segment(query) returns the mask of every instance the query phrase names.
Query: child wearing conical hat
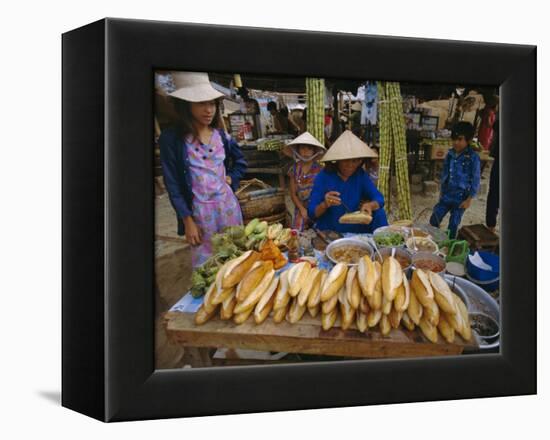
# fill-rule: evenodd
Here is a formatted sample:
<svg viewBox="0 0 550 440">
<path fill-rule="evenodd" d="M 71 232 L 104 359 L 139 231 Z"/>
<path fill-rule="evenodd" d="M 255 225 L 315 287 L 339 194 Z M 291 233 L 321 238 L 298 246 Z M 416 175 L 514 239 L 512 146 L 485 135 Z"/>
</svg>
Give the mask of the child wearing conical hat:
<svg viewBox="0 0 550 440">
<path fill-rule="evenodd" d="M 301 231 L 307 228 L 311 223 L 308 217 L 307 211 L 310 195 L 315 177 L 322 169 L 319 160 L 326 148 L 312 135 L 306 131 L 291 142 L 283 149 L 283 152 L 294 159 L 294 163 L 288 171 L 290 196 L 295 206 L 294 214 L 291 228 Z"/>
</svg>

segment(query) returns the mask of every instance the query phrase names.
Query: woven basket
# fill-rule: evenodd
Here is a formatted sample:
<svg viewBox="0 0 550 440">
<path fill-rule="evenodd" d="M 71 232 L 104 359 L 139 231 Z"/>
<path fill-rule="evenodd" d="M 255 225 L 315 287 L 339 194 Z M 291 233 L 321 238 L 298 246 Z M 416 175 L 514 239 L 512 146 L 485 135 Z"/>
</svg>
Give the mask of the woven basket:
<svg viewBox="0 0 550 440">
<path fill-rule="evenodd" d="M 239 201 L 244 220 L 245 219 L 262 218 L 266 217 L 269 218 L 274 216 L 283 214 L 286 210 L 285 201 L 285 190 L 274 188 L 258 179 L 241 181 L 240 187 L 235 193 Z M 260 190 L 273 190 L 262 196 Z M 258 195 L 258 190 L 261 194 Z"/>
<path fill-rule="evenodd" d="M 262 217 L 258 219 L 261 221 L 265 221 L 269 224 L 277 223 L 281 223 L 284 227 L 286 224 L 286 211 L 267 217 Z"/>
</svg>

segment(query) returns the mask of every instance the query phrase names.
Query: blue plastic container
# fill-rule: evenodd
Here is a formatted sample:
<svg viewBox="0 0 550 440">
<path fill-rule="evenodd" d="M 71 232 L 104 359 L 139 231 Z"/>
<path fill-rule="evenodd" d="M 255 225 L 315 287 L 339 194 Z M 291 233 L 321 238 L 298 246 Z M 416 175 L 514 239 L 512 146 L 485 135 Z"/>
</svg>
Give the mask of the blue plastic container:
<svg viewBox="0 0 550 440">
<path fill-rule="evenodd" d="M 478 281 L 481 283 L 492 281 L 498 281 L 500 273 L 499 266 L 499 255 L 486 251 L 478 251 L 481 258 L 484 262 L 492 267 L 492 270 L 485 270 L 473 265 L 470 261 L 469 257 L 466 258 L 466 271 L 469 276 L 474 282 Z M 472 252 L 470 254 L 472 255 L 476 252 Z"/>
</svg>

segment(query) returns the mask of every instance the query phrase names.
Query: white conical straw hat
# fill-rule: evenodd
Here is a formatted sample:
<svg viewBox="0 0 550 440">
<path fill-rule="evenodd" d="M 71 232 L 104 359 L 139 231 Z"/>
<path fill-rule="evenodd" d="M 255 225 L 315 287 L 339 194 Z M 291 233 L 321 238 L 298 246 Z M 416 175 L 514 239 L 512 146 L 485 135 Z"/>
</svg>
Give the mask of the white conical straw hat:
<svg viewBox="0 0 550 440">
<path fill-rule="evenodd" d="M 225 95 L 214 88 L 211 84 L 207 73 L 201 72 L 175 72 L 172 74 L 176 90 L 168 95 L 190 102 L 200 102 L 213 100 Z"/>
<path fill-rule="evenodd" d="M 378 154 L 349 130 L 346 130 L 341 134 L 320 161 L 324 162 L 360 158 L 373 158 L 378 157 Z"/>
<path fill-rule="evenodd" d="M 282 150 L 284 154 L 288 156 L 293 157 L 293 148 L 298 145 L 309 145 L 320 149 L 324 152 L 326 150 L 325 146 L 320 143 L 313 135 L 306 131 L 287 144 Z"/>
</svg>

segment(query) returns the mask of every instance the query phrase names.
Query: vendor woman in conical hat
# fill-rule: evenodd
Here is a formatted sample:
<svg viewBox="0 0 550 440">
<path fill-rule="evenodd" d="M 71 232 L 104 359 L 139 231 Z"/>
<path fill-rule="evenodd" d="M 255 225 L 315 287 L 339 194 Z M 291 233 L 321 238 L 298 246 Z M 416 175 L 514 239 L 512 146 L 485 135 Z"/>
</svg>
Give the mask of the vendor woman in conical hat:
<svg viewBox="0 0 550 440">
<path fill-rule="evenodd" d="M 316 177 L 310 198 L 308 209 L 308 216 L 314 220 L 316 227 L 321 230 L 332 230 L 340 232 L 365 233 L 372 233 L 376 228 L 388 225 L 386 214 L 384 210 L 384 199 L 362 166 L 368 160 L 379 155 L 350 131 L 346 130 L 333 144 L 321 160 L 326 163 L 325 167 Z M 338 220 L 349 211 L 361 211 L 372 216 L 371 224 L 343 224 Z"/>
<path fill-rule="evenodd" d="M 315 177 L 322 169 L 319 160 L 327 149 L 312 135 L 306 131 L 284 147 L 283 153 L 294 159 L 294 163 L 288 171 L 290 192 L 290 196 L 295 206 L 294 214 L 292 224 L 292 228 L 301 231 L 308 227 L 312 222 L 309 220 L 307 211 L 310 195 Z"/>
</svg>

